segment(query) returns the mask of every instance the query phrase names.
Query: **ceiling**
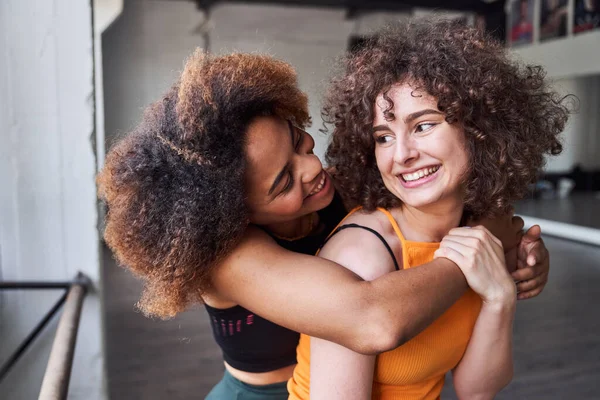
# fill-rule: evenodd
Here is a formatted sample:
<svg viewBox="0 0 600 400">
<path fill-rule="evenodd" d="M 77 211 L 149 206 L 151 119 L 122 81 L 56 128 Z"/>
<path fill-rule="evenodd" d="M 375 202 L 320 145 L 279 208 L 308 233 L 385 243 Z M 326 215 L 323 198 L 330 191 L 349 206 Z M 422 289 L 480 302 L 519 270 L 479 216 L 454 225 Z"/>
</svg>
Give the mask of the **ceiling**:
<svg viewBox="0 0 600 400">
<path fill-rule="evenodd" d="M 352 18 L 362 14 L 378 11 L 394 11 L 398 12 L 409 11 L 415 7 L 453 11 L 459 11 L 474 12 L 483 16 L 485 20 L 486 31 L 499 40 L 504 42 L 506 18 L 504 7 L 505 0 L 404 0 L 400 1 L 386 0 L 191 0 L 196 2 L 198 8 L 209 12 L 213 6 L 228 3 L 237 3 L 263 5 L 267 4 L 300 7 L 315 7 L 345 9 L 347 18 Z"/>
<path fill-rule="evenodd" d="M 397 11 L 408 10 L 414 7 L 450 10 L 463 11 L 472 11 L 485 14 L 499 10 L 503 10 L 504 1 L 498 0 L 454 0 L 450 1 L 446 0 L 404 0 L 400 1 L 386 0 L 247 0 L 243 1 L 237 0 L 195 0 L 199 8 L 204 9 L 209 9 L 216 4 L 225 3 L 268 4 L 314 7 L 335 8 L 342 8 L 348 11 L 349 16 L 364 12 L 375 11 Z"/>
</svg>

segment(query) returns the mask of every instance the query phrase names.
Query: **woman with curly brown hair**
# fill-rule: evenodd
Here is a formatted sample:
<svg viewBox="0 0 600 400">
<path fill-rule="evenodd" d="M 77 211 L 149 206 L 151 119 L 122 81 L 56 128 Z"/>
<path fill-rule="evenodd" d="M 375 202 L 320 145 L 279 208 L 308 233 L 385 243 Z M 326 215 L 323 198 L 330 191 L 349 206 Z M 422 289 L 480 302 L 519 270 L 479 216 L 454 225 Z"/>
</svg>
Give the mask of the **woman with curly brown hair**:
<svg viewBox="0 0 600 400">
<path fill-rule="evenodd" d="M 302 335 L 298 351 L 298 364 L 288 386 L 292 399 L 308 399 L 322 399 L 439 399 L 446 373 L 452 369 L 455 389 L 460 399 L 490 399 L 512 379 L 512 325 L 516 301 L 516 288 L 506 267 L 502 244 L 485 227 L 463 228 L 464 221 L 506 214 L 512 202 L 523 197 L 544 163 L 544 154 L 557 155 L 562 149 L 558 137 L 567 121 L 568 111 L 557 94 L 547 87 L 541 67 L 521 66 L 509 60 L 500 44 L 461 23 L 446 21 L 415 21 L 380 32 L 364 49 L 346 58 L 342 75 L 334 80 L 325 103 L 324 118 L 334 125 L 333 138 L 326 155 L 341 195 L 354 209 L 330 236 L 318 255 L 342 265 L 365 279 L 375 279 L 397 270 L 417 270 L 429 261 L 443 257 L 453 260 L 464 273 L 470 289 L 427 328 L 396 349 L 376 356 L 364 355 L 324 339 Z M 402 304 L 424 295 L 417 294 L 397 299 Z"/>
<path fill-rule="evenodd" d="M 138 305 L 145 314 L 169 318 L 195 303 L 204 303 L 211 320 L 214 337 L 223 351 L 226 369 L 224 378 L 208 396 L 212 399 L 288 398 L 284 382 L 292 375 L 300 331 L 330 340 L 362 353 L 373 354 L 393 348 L 426 327 L 464 292 L 467 286 L 461 270 L 449 259 L 434 260 L 419 270 L 400 271 L 369 282 L 335 263 L 312 256 L 346 212 L 318 158 L 312 152 L 314 141 L 302 128 L 309 123 L 307 96 L 298 89 L 295 72 L 288 64 L 262 55 L 240 54 L 212 57 L 198 52 L 189 59 L 179 80 L 160 101 L 150 106 L 139 126 L 110 150 L 98 180 L 100 193 L 109 207 L 105 238 L 119 262 L 145 281 L 145 290 Z M 545 285 L 548 268 L 547 251 L 535 233 L 521 241 L 521 259 L 530 261 L 521 284 L 525 297 L 537 295 Z M 507 248 L 516 244 L 515 233 L 521 226 L 505 217 L 487 221 L 505 233 Z"/>
</svg>

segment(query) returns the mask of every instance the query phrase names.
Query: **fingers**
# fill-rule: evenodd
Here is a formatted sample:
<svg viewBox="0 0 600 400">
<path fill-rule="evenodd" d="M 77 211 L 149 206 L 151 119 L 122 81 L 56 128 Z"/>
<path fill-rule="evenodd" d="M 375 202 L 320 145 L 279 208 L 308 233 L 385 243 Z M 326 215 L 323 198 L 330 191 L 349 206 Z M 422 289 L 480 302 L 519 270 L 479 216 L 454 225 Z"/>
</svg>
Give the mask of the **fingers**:
<svg viewBox="0 0 600 400">
<path fill-rule="evenodd" d="M 542 292 L 543 288 L 543 286 L 537 288 L 530 291 L 518 293 L 517 298 L 519 300 L 524 300 L 532 298 L 537 296 Z"/>
<path fill-rule="evenodd" d="M 464 241 L 475 240 L 474 238 L 454 238 L 446 236 L 440 244 L 440 250 L 446 249 L 450 251 L 450 256 L 449 258 L 460 266 L 467 264 L 469 260 L 473 260 L 476 248 L 464 243 Z M 460 258 L 456 258 L 458 257 L 455 253 L 460 255 Z"/>
<path fill-rule="evenodd" d="M 534 278 L 540 275 L 540 271 L 538 271 L 533 267 L 528 267 L 518 269 L 510 274 L 516 282 L 526 281 Z"/>
<path fill-rule="evenodd" d="M 544 273 L 532 279 L 520 282 L 516 285 L 518 293 L 523 293 L 530 292 L 536 289 L 540 289 L 540 293 L 548 280 L 548 274 Z"/>
<path fill-rule="evenodd" d="M 462 253 L 450 247 L 440 247 L 434 254 L 434 258 L 444 257 L 452 261 L 460 267 L 464 263 L 465 259 Z"/>
<path fill-rule="evenodd" d="M 525 259 L 526 264 L 530 266 L 539 265 L 549 265 L 549 253 L 542 240 L 543 239 L 539 239 L 538 241 L 531 245 Z"/>
<path fill-rule="evenodd" d="M 462 236 L 446 235 L 440 244 L 443 247 L 452 244 L 453 248 L 458 251 L 464 254 L 468 250 L 470 255 L 475 250 L 481 248 L 483 244 L 479 238 L 470 236 Z"/>
<path fill-rule="evenodd" d="M 476 238 L 482 241 L 489 241 L 493 243 L 502 248 L 502 242 L 491 233 L 488 229 L 481 225 L 470 228 L 463 227 L 451 229 L 447 237 L 450 236 L 456 236 Z"/>
<path fill-rule="evenodd" d="M 548 259 L 549 255 L 548 251 L 541 237 L 534 241 L 530 241 L 524 237 L 519 247 L 518 258 L 520 262 L 526 265 L 532 266 L 539 263 L 548 263 Z"/>
<path fill-rule="evenodd" d="M 539 225 L 534 225 L 528 229 L 522 239 L 522 241 L 526 242 L 527 243 L 532 243 L 540 239 L 541 237 L 541 229 Z"/>
</svg>

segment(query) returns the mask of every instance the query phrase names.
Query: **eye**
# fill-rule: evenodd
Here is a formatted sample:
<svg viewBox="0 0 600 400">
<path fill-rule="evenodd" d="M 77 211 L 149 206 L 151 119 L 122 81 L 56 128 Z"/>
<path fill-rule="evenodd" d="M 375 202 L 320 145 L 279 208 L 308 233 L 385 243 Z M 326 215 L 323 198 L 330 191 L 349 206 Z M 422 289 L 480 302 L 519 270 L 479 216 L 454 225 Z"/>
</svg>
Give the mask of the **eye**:
<svg viewBox="0 0 600 400">
<path fill-rule="evenodd" d="M 289 174 L 289 178 L 286 184 L 281 193 L 281 194 L 285 194 L 287 193 L 293 188 L 294 182 L 293 174 L 292 174 L 290 170 Z"/>
<path fill-rule="evenodd" d="M 393 139 L 394 138 L 390 135 L 380 135 L 375 138 L 376 143 L 379 144 L 386 144 L 392 141 Z"/>
<path fill-rule="evenodd" d="M 416 126 L 415 131 L 419 133 L 421 132 L 425 132 L 431 129 L 438 124 L 432 123 L 422 123 Z"/>
</svg>

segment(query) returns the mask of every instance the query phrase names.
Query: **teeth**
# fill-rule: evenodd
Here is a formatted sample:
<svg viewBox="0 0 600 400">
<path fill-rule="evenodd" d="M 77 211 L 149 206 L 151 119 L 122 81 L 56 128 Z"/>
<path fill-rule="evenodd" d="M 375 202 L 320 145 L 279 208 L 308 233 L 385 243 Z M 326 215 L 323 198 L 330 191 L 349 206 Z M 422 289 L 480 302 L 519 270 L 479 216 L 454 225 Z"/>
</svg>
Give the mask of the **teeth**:
<svg viewBox="0 0 600 400">
<path fill-rule="evenodd" d="M 317 186 L 313 191 L 309 193 L 309 196 L 311 196 L 321 191 L 324 185 L 325 181 L 325 175 L 323 172 L 321 180 Z"/>
<path fill-rule="evenodd" d="M 414 181 L 429 175 L 435 172 L 439 169 L 439 165 L 435 167 L 425 168 L 415 172 L 407 174 L 402 174 L 403 179 L 406 181 Z"/>
</svg>

